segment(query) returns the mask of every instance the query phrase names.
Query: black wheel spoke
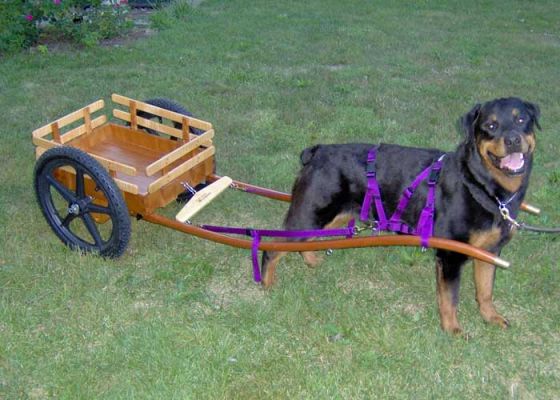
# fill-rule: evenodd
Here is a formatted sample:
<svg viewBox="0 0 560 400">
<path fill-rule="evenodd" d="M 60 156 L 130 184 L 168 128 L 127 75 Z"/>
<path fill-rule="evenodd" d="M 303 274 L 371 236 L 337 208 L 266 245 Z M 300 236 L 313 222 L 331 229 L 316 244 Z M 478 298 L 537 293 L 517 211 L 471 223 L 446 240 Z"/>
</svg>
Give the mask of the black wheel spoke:
<svg viewBox="0 0 560 400">
<path fill-rule="evenodd" d="M 100 214 L 105 214 L 109 215 L 111 214 L 111 210 L 107 207 L 91 203 L 87 206 L 87 210 L 90 212 L 92 212 Z"/>
<path fill-rule="evenodd" d="M 70 203 L 76 201 L 76 195 L 51 175 L 47 175 L 46 178 L 50 185 L 55 188 L 56 191 L 66 200 Z"/>
<path fill-rule="evenodd" d="M 67 213 L 69 214 L 63 219 L 61 223 L 64 227 L 68 228 L 70 224 L 76 217 L 76 215 L 71 213 Z"/>
<path fill-rule="evenodd" d="M 100 234 L 96 224 L 94 220 L 91 216 L 90 214 L 86 213 L 81 216 L 88 231 L 94 240 L 96 246 L 100 247 L 103 243 L 103 241 Z"/>
<path fill-rule="evenodd" d="M 83 169 L 77 167 L 76 170 L 76 182 L 75 180 L 76 186 L 76 194 L 78 198 L 83 198 L 85 195 L 85 188 L 84 173 Z"/>
</svg>

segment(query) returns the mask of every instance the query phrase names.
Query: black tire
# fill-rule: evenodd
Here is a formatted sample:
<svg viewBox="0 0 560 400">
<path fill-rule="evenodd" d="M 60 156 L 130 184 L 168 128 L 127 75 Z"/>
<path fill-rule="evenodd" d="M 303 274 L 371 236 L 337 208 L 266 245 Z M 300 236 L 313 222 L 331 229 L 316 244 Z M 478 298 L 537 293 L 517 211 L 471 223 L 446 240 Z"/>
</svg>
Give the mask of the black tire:
<svg viewBox="0 0 560 400">
<path fill-rule="evenodd" d="M 37 200 L 45 218 L 56 235 L 68 246 L 74 249 L 86 252 L 94 252 L 104 257 L 115 258 L 123 254 L 128 244 L 131 231 L 131 224 L 127 207 L 121 192 L 106 170 L 93 158 L 79 149 L 63 146 L 47 150 L 36 163 L 34 174 L 34 183 Z M 73 169 L 75 190 L 68 188 L 55 177 L 55 171 L 62 167 Z M 86 185 L 99 195 L 87 196 Z"/>
<path fill-rule="evenodd" d="M 185 115 L 189 117 L 195 117 L 188 110 L 181 105 L 172 100 L 164 98 L 154 98 L 143 101 L 146 103 L 174 112 Z M 138 111 L 137 115 L 143 118 L 150 119 L 155 119 L 162 123 L 162 118 L 156 115 L 143 111 Z M 189 127 L 189 132 L 196 135 L 200 135 L 205 132 L 194 127 Z M 174 127 L 177 129 L 182 129 L 182 124 L 177 122 L 173 122 Z M 143 128 L 149 133 L 155 135 L 159 134 L 155 131 L 147 128 Z"/>
</svg>

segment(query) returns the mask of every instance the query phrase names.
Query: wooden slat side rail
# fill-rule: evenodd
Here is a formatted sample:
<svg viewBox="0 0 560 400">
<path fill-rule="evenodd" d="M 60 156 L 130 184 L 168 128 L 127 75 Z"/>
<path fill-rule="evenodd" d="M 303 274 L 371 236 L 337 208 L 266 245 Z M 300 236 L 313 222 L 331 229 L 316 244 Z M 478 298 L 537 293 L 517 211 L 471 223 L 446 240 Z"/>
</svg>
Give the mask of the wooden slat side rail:
<svg viewBox="0 0 560 400">
<path fill-rule="evenodd" d="M 129 182 L 114 177 L 113 179 L 117 185 L 121 190 L 132 194 L 137 195 L 139 194 L 139 190 L 138 186 Z"/>
<path fill-rule="evenodd" d="M 57 147 L 62 145 L 58 143 L 57 142 L 39 137 L 33 137 L 32 141 L 34 145 L 41 148 L 45 150 L 47 150 L 53 147 Z"/>
<path fill-rule="evenodd" d="M 105 167 L 107 170 L 111 171 L 120 172 L 130 176 L 137 176 L 137 170 L 135 167 L 122 163 L 112 160 L 90 153 L 87 153 Z"/>
<path fill-rule="evenodd" d="M 148 112 L 152 114 L 157 115 L 170 120 L 181 123 L 185 115 L 164 109 L 142 102 L 123 96 L 116 94 L 112 94 L 112 100 L 113 102 L 124 106 L 129 107 L 131 101 L 135 101 L 136 103 L 137 110 Z M 205 131 L 213 128 L 212 124 L 208 122 L 195 118 L 191 117 L 187 117 L 189 121 L 190 126 L 200 129 Z"/>
<path fill-rule="evenodd" d="M 99 100 L 92 103 L 87 106 L 82 108 L 63 117 L 58 119 L 55 121 L 37 129 L 32 132 L 33 137 L 43 137 L 47 135 L 52 133 L 52 124 L 56 123 L 59 129 L 76 121 L 84 117 L 84 109 L 87 109 L 89 112 L 91 114 L 102 109 L 105 104 L 103 100 Z"/>
<path fill-rule="evenodd" d="M 91 113 L 90 113 L 88 108 L 84 108 L 86 109 L 83 109 L 83 116 L 85 129 L 86 133 L 90 133 L 92 132 L 91 117 Z"/>
<path fill-rule="evenodd" d="M 148 193 L 153 193 L 157 191 L 164 186 L 169 183 L 173 180 L 207 159 L 215 154 L 215 150 L 214 146 L 211 146 L 185 162 L 175 168 L 165 175 L 153 182 L 148 186 Z"/>
<path fill-rule="evenodd" d="M 53 122 L 50 127 L 51 129 L 53 140 L 57 143 L 62 143 L 59 126 L 57 122 Z"/>
<path fill-rule="evenodd" d="M 113 179 L 121 190 L 137 195 L 139 193 L 139 189 L 137 185 L 124 181 L 113 176 Z M 38 159 L 44 152 L 49 149 L 42 147 L 36 147 L 36 158 Z M 75 172 L 72 168 L 68 167 L 62 167 L 62 169 L 70 173 L 75 174 Z M 57 145 L 55 144 L 52 146 L 54 147 Z M 53 142 L 48 142 L 51 143 Z"/>
<path fill-rule="evenodd" d="M 122 163 L 99 156 L 91 153 L 87 153 L 105 167 L 107 170 L 112 171 L 120 172 L 127 175 L 132 176 L 137 176 L 137 170 L 135 167 Z M 37 146 L 45 150 L 55 147 L 61 146 L 61 144 L 46 139 L 40 138 L 33 138 L 33 143 Z"/>
<path fill-rule="evenodd" d="M 152 129 L 159 132 L 178 138 L 183 138 L 183 131 L 160 123 L 149 119 L 142 118 L 137 116 L 136 119 L 137 125 L 140 126 Z M 113 112 L 113 116 L 127 122 L 131 123 L 131 114 L 122 110 L 114 109 Z M 191 139 L 196 137 L 196 135 L 190 134 L 189 136 Z"/>
<path fill-rule="evenodd" d="M 190 134 L 189 130 L 190 128 L 190 124 L 189 120 L 185 115 L 182 119 L 182 139 L 186 141 L 190 140 Z"/>
<path fill-rule="evenodd" d="M 129 107 L 130 113 L 130 120 L 131 128 L 135 130 L 139 129 L 138 128 L 137 118 L 137 102 L 132 100 L 131 99 Z"/>
<path fill-rule="evenodd" d="M 67 132 L 61 136 L 62 144 L 67 143 L 76 138 L 88 132 L 87 124 L 84 124 L 73 129 Z M 90 127 L 91 131 L 99 126 L 100 126 L 107 122 L 107 118 L 104 114 L 90 121 Z"/>
<path fill-rule="evenodd" d="M 146 175 L 151 176 L 160 171 L 167 166 L 176 161 L 185 155 L 191 152 L 195 149 L 201 146 L 209 146 L 210 142 L 209 141 L 214 135 L 214 130 L 210 130 L 200 136 L 198 136 L 194 139 L 184 144 L 180 147 L 164 156 L 146 167 Z"/>
</svg>

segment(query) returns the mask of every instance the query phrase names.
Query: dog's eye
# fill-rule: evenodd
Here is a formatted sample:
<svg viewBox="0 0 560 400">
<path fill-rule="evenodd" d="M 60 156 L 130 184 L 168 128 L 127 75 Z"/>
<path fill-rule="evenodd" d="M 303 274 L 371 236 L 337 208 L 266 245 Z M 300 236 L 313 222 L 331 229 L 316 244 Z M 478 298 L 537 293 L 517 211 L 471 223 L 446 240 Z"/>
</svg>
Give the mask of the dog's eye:
<svg viewBox="0 0 560 400">
<path fill-rule="evenodd" d="M 491 131 L 495 131 L 498 127 L 498 123 L 496 122 L 491 122 L 487 124 L 487 128 Z"/>
<path fill-rule="evenodd" d="M 516 119 L 516 123 L 520 125 L 524 123 L 525 122 L 525 118 L 523 117 L 519 117 Z"/>
</svg>

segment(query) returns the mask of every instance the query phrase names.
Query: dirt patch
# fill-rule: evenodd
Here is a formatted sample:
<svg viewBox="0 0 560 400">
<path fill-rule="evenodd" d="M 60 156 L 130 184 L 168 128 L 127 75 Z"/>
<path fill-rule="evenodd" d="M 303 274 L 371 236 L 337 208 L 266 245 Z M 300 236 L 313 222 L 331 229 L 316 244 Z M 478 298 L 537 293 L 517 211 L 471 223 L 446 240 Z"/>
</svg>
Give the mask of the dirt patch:
<svg viewBox="0 0 560 400">
<path fill-rule="evenodd" d="M 100 43 L 101 46 L 112 47 L 119 47 L 136 41 L 143 38 L 151 36 L 157 32 L 150 28 L 150 15 L 155 11 L 150 8 L 133 8 L 128 15 L 128 18 L 132 20 L 133 24 L 133 28 L 123 36 L 113 38 L 104 40 Z"/>
<path fill-rule="evenodd" d="M 127 32 L 124 35 L 100 41 L 99 45 L 103 47 L 119 47 L 127 45 L 141 39 L 154 35 L 157 31 L 150 28 L 150 15 L 156 10 L 149 8 L 132 8 L 127 16 L 133 23 L 132 28 Z M 63 37 L 46 35 L 43 35 L 31 50 L 40 52 L 46 49 L 50 52 L 67 51 L 73 51 L 79 46 Z"/>
</svg>

